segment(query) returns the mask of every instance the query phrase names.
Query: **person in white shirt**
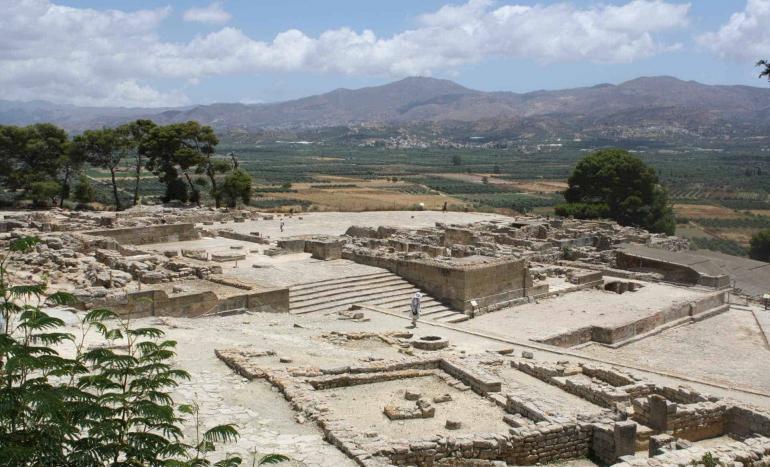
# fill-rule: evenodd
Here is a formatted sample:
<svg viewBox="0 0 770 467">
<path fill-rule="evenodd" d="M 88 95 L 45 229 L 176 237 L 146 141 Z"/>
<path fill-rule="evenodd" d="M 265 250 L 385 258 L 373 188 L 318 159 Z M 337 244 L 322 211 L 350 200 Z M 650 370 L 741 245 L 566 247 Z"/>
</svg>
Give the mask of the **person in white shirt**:
<svg viewBox="0 0 770 467">
<path fill-rule="evenodd" d="M 422 295 L 420 292 L 416 292 L 413 297 L 411 301 L 411 311 L 412 327 L 415 328 L 417 327 L 417 322 L 420 316 L 421 303 L 421 299 Z"/>
</svg>

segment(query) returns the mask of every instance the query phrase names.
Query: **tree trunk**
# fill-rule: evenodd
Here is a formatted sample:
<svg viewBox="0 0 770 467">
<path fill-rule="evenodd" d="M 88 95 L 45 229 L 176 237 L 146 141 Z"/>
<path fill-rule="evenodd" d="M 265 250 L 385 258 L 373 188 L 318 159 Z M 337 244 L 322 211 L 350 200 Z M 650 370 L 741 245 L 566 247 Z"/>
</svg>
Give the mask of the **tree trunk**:
<svg viewBox="0 0 770 467">
<path fill-rule="evenodd" d="M 136 206 L 139 204 L 139 189 L 141 174 L 141 163 L 142 161 L 140 156 L 137 156 L 136 172 L 133 205 Z"/>
<path fill-rule="evenodd" d="M 112 180 L 114 199 L 115 199 L 116 212 L 122 210 L 119 197 L 116 179 L 115 175 L 115 171 L 114 167 L 110 167 L 110 171 Z"/>
<path fill-rule="evenodd" d="M 62 209 L 65 198 L 69 196 L 70 187 L 69 186 L 70 170 L 69 166 L 65 167 L 65 171 L 62 183 L 62 187 L 59 204 L 59 207 Z"/>
<path fill-rule="evenodd" d="M 196 204 L 199 208 L 201 206 L 200 197 L 200 195 L 198 191 L 194 185 L 188 173 L 185 170 L 184 174 L 187 180 L 190 187 L 192 193 L 196 193 Z"/>
<path fill-rule="evenodd" d="M 218 190 L 215 173 L 210 169 L 206 172 L 210 180 L 212 188 L 212 194 L 214 198 L 215 202 L 215 207 L 220 209 L 221 201 L 221 195 Z"/>
</svg>

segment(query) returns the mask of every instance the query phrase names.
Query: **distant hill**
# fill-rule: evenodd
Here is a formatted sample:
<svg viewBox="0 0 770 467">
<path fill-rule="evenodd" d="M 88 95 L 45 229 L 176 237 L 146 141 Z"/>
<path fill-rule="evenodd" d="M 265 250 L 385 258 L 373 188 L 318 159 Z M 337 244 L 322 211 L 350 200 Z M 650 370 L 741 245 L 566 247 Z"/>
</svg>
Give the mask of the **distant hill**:
<svg viewBox="0 0 770 467">
<path fill-rule="evenodd" d="M 668 77 L 642 77 L 618 85 L 604 84 L 591 87 L 523 93 L 475 91 L 448 80 L 412 77 L 384 85 L 353 90 L 339 89 L 323 94 L 285 102 L 253 105 L 223 103 L 167 109 L 143 109 L 79 107 L 37 102 L 24 103 L 0 101 L 0 124 L 26 124 L 49 120 L 73 131 L 105 125 L 112 125 L 140 117 L 151 118 L 160 123 L 196 120 L 222 131 L 256 131 L 280 129 L 313 129 L 371 124 L 402 126 L 432 124 L 444 129 L 459 128 L 483 133 L 616 136 L 690 134 L 699 136 L 740 135 L 766 135 L 770 127 L 770 89 L 745 86 L 714 86 Z"/>
</svg>

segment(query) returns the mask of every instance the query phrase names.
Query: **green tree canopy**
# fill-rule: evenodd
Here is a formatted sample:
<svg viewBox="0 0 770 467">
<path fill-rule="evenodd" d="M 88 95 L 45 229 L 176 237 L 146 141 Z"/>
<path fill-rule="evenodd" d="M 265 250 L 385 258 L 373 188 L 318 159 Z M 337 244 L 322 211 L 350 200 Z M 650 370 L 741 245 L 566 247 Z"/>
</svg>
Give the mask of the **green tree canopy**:
<svg viewBox="0 0 770 467">
<path fill-rule="evenodd" d="M 90 203 L 96 201 L 96 192 L 93 186 L 87 176 L 81 175 L 78 180 L 78 182 L 75 186 L 73 195 L 75 200 L 79 203 Z"/>
<path fill-rule="evenodd" d="M 187 201 L 181 197 L 189 196 L 190 201 L 200 203 L 200 193 L 190 174 L 190 171 L 208 176 L 211 182 L 212 192 L 216 200 L 218 190 L 215 175 L 221 172 L 221 166 L 213 158 L 218 139 L 212 129 L 193 121 L 189 122 L 156 127 L 149 132 L 142 148 L 148 156 L 147 168 L 155 173 L 166 186 L 165 202 L 175 199 Z M 181 189 L 178 182 L 180 175 L 184 176 L 187 183 L 187 189 Z"/>
<path fill-rule="evenodd" d="M 239 200 L 248 205 L 252 192 L 252 178 L 247 172 L 241 169 L 237 169 L 228 174 L 222 185 L 222 194 L 227 201 L 229 207 L 235 207 Z"/>
<path fill-rule="evenodd" d="M 751 258 L 756 260 L 770 262 L 770 229 L 765 229 L 753 235 L 750 242 L 750 246 L 749 255 Z"/>
<path fill-rule="evenodd" d="M 30 191 L 33 184 L 57 180 L 62 162 L 66 155 L 68 140 L 68 136 L 62 129 L 50 124 L 37 124 L 26 127 L 6 126 L 0 126 L 0 180 L 7 189 Z"/>
<path fill-rule="evenodd" d="M 128 137 L 128 131 L 124 126 L 116 129 L 106 128 L 98 130 L 87 130 L 82 135 L 75 137 L 74 143 L 84 155 L 87 162 L 94 167 L 110 170 L 113 193 L 116 210 L 122 209 L 117 183 L 116 174 L 121 162 L 131 148 L 131 143 Z"/>
<path fill-rule="evenodd" d="M 638 226 L 654 232 L 673 234 L 676 227 L 672 208 L 669 203 L 666 190 L 660 185 L 654 169 L 644 164 L 640 159 L 621 149 L 605 149 L 596 152 L 579 161 L 568 181 L 569 187 L 564 194 L 567 205 L 557 206 L 556 212 L 560 215 L 569 215 L 575 212 L 581 213 L 583 217 L 605 215 L 623 225 Z"/>
</svg>

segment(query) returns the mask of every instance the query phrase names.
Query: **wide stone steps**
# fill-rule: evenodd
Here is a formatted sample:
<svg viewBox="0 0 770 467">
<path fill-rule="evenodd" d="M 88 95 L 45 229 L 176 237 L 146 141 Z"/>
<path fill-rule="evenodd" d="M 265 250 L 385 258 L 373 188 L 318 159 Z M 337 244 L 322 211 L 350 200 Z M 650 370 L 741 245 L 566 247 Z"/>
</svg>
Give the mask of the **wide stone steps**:
<svg viewBox="0 0 770 467">
<path fill-rule="evenodd" d="M 372 281 L 367 281 L 363 283 L 359 283 L 341 284 L 332 288 L 321 289 L 310 291 L 303 291 L 296 295 L 292 294 L 290 298 L 291 303 L 299 304 L 325 297 L 339 296 L 341 290 L 347 293 L 353 293 L 370 290 L 386 288 L 392 286 L 400 286 L 404 283 L 398 279 L 388 278 Z"/>
<path fill-rule="evenodd" d="M 292 293 L 296 296 L 300 296 L 326 290 L 332 290 L 342 286 L 361 284 L 368 282 L 375 282 L 381 280 L 391 280 L 393 275 L 389 273 L 377 273 L 366 275 L 321 281 L 299 284 L 291 287 Z"/>
<path fill-rule="evenodd" d="M 368 303 L 368 300 L 388 297 L 398 293 L 406 297 L 410 297 L 418 290 L 409 285 L 404 285 L 395 287 L 391 286 L 386 288 L 371 290 L 364 293 L 342 293 L 337 296 L 331 297 L 325 297 L 315 301 L 302 303 L 295 306 L 290 304 L 290 309 L 295 313 L 302 314 L 320 311 L 331 312 L 346 310 L 353 304 Z"/>
<path fill-rule="evenodd" d="M 382 309 L 407 316 L 410 312 L 410 302 L 415 292 L 421 290 L 399 276 L 386 271 L 364 275 L 317 281 L 299 284 L 290 288 L 290 308 L 292 313 L 301 314 L 321 312 L 326 314 L 347 310 L 354 304 L 370 304 Z M 423 292 L 423 298 L 421 302 L 421 318 L 444 323 L 455 323 L 469 319 L 465 314 L 452 310 Z"/>
</svg>

